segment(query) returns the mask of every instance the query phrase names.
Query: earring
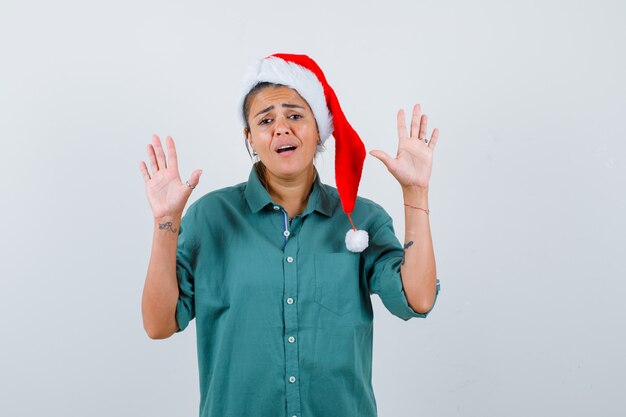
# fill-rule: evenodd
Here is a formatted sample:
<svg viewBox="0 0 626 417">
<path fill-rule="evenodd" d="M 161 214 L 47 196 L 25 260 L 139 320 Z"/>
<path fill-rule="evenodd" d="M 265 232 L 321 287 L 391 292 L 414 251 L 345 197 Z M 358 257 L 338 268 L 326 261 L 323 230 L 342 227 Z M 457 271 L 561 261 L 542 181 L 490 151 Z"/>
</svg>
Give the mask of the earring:
<svg viewBox="0 0 626 417">
<path fill-rule="evenodd" d="M 253 159 L 253 163 L 256 163 L 260 161 L 260 157 L 259 157 L 257 152 L 254 149 L 252 153 Z"/>
</svg>

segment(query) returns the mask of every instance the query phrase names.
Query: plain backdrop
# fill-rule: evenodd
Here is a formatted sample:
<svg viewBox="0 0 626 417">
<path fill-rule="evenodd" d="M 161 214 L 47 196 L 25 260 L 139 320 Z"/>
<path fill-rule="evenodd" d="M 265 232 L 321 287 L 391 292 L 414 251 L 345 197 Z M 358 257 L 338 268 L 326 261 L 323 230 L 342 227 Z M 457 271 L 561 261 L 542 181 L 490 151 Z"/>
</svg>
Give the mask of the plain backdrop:
<svg viewBox="0 0 626 417">
<path fill-rule="evenodd" d="M 319 62 L 366 147 L 396 154 L 396 111 L 419 102 L 430 119 L 429 130 L 440 128 L 430 187 L 430 218 L 441 290 L 437 305 L 428 318 L 404 321 L 390 314 L 374 294 L 374 385 L 380 417 L 447 416 L 626 416 L 625 278 L 626 214 L 626 80 L 626 3 L 622 1 L 307 1 L 204 2 L 194 1 L 1 1 L 0 10 L 1 257 L 0 270 L 0 416 L 196 416 L 199 400 L 195 320 L 185 331 L 165 340 L 150 340 L 143 330 L 140 303 L 150 253 L 153 223 L 139 166 L 153 132 L 176 140 L 183 182 L 198 167 L 205 171 L 189 202 L 212 190 L 247 180 L 251 162 L 244 145 L 235 103 L 241 77 L 252 60 L 276 52 L 306 53 Z M 404 232 L 401 188 L 379 160 L 367 155 L 359 194 L 379 202 L 391 215 L 400 240 Z M 334 141 L 316 162 L 323 181 L 334 186 Z"/>
</svg>

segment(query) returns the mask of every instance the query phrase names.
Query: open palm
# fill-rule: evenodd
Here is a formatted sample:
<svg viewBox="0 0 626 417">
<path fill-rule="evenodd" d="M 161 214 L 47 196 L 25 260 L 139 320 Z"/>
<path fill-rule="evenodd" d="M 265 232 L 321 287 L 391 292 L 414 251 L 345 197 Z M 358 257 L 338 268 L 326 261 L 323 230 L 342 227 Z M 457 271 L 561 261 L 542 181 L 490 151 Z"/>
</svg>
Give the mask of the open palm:
<svg viewBox="0 0 626 417">
<path fill-rule="evenodd" d="M 179 173 L 175 143 L 169 135 L 165 141 L 168 148 L 168 159 L 165 154 L 159 138 L 155 133 L 152 138 L 152 142 L 147 147 L 152 173 L 148 171 L 145 162 L 141 161 L 140 168 L 144 178 L 148 199 L 155 218 L 159 218 L 167 216 L 181 216 L 192 189 L 181 181 Z M 198 169 L 193 172 L 188 181 L 193 188 L 198 184 L 202 170 Z"/>
<path fill-rule="evenodd" d="M 383 162 L 389 171 L 403 187 L 411 187 L 428 188 L 432 169 L 433 154 L 439 134 L 438 129 L 434 129 L 430 140 L 426 143 L 427 123 L 427 116 L 424 114 L 420 116 L 421 110 L 420 105 L 416 104 L 413 109 L 411 124 L 410 135 L 407 135 L 407 131 L 404 110 L 399 110 L 397 116 L 398 138 L 399 140 L 397 154 L 394 159 L 382 150 L 371 150 L 370 154 Z"/>
</svg>

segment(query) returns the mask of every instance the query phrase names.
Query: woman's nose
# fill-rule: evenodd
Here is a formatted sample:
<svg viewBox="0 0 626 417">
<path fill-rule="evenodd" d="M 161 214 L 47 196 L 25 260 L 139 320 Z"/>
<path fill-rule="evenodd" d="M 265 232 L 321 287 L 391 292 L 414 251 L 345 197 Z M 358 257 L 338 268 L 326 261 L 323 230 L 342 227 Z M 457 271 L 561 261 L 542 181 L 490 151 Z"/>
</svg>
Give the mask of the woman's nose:
<svg viewBox="0 0 626 417">
<path fill-rule="evenodd" d="M 275 131 L 274 132 L 277 136 L 290 134 L 290 130 L 289 125 L 285 119 L 281 117 L 276 119 L 275 127 Z"/>
</svg>

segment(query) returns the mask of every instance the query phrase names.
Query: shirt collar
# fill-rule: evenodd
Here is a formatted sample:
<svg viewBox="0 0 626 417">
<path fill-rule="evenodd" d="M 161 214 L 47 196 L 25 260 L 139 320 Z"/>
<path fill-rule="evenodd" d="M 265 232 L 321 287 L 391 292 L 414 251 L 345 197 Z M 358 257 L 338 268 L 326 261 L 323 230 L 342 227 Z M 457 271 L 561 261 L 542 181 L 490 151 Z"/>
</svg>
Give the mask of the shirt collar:
<svg viewBox="0 0 626 417">
<path fill-rule="evenodd" d="M 314 210 L 329 217 L 333 215 L 334 205 L 328 192 L 325 188 L 325 185 L 321 183 L 317 170 L 315 169 L 315 178 L 311 192 L 308 199 L 307 206 L 301 216 L 311 213 Z M 246 199 L 249 206 L 254 214 L 269 204 L 274 204 L 269 194 L 259 179 L 253 166 L 251 169 L 244 193 Z"/>
</svg>

